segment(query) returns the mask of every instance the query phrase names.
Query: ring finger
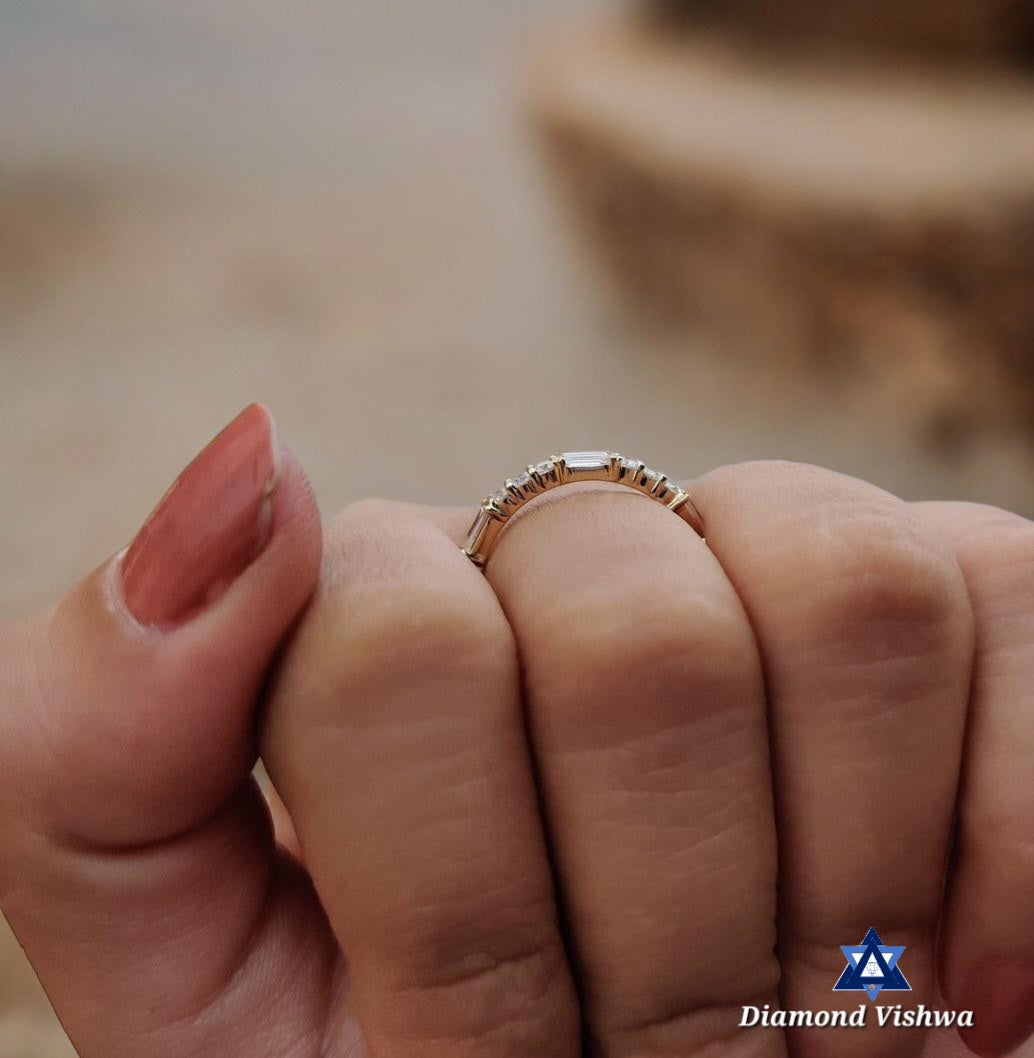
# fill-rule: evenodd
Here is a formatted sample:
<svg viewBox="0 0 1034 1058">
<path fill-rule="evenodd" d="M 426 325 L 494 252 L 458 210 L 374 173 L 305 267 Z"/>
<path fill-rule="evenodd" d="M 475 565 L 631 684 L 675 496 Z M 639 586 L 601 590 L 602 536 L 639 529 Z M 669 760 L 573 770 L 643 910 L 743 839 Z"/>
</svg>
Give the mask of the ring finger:
<svg viewBox="0 0 1034 1058">
<path fill-rule="evenodd" d="M 690 1054 L 718 1040 L 716 1053 L 741 1053 L 741 1005 L 775 1001 L 779 987 L 774 945 L 776 857 L 761 669 L 747 617 L 721 567 L 701 540 L 663 507 L 625 490 L 596 488 L 545 497 L 513 519 L 486 572 L 514 629 L 523 663 L 529 719 L 561 892 L 580 975 L 590 1052 L 614 1058 Z M 751 1055 L 784 1054 L 780 1034 L 755 1035 Z"/>
</svg>

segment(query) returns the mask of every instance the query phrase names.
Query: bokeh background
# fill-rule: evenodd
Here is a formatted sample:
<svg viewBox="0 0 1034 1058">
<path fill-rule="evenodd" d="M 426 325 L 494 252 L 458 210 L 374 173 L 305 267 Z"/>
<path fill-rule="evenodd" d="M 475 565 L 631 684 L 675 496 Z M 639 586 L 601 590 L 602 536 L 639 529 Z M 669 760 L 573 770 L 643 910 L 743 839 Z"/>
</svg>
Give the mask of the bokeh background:
<svg viewBox="0 0 1034 1058">
<path fill-rule="evenodd" d="M 30 611 L 125 542 L 184 462 L 248 401 L 272 406 L 285 439 L 309 470 L 326 515 L 364 494 L 471 504 L 526 462 L 560 449 L 617 448 L 686 478 L 723 462 L 768 456 L 817 462 L 865 477 L 907 497 L 964 496 L 1034 514 L 1030 381 L 1034 356 L 1034 91 L 1024 30 L 1008 0 L 929 0 L 901 27 L 883 2 L 864 5 L 888 24 L 843 30 L 803 0 L 781 5 L 795 17 L 759 25 L 744 2 L 642 4 L 634 15 L 621 0 L 179 0 L 0 0 L 0 618 Z M 0 1056 L 58 1058 L 72 1054 L 11 937 L 0 934 Z"/>
</svg>

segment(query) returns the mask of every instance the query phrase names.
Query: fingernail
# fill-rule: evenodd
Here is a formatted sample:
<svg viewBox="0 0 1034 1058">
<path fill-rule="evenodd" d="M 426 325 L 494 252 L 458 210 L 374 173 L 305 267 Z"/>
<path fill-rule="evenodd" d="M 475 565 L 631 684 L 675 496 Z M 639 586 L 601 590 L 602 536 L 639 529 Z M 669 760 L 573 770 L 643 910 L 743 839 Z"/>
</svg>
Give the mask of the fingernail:
<svg viewBox="0 0 1034 1058">
<path fill-rule="evenodd" d="M 955 1003 L 959 1008 L 973 1010 L 973 1028 L 962 1030 L 963 1041 L 980 1056 L 999 1056 L 1008 1054 L 1034 1033 L 1034 965 L 1018 960 L 996 958 L 977 964 L 966 978 L 956 994 Z"/>
<path fill-rule="evenodd" d="M 278 469 L 278 444 L 271 415 L 263 406 L 254 403 L 233 420 L 181 473 L 139 531 L 123 557 L 122 570 L 124 603 L 140 624 L 157 626 L 181 623 L 214 601 L 264 549 L 270 529 L 273 493 Z"/>
</svg>

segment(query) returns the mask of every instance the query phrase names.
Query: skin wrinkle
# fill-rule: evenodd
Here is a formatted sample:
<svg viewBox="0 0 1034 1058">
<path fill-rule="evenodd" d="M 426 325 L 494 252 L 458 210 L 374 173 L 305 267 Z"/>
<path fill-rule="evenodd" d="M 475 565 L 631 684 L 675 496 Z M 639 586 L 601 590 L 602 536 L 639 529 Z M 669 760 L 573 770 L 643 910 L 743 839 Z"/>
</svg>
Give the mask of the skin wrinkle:
<svg viewBox="0 0 1034 1058">
<path fill-rule="evenodd" d="M 209 990 L 194 998 L 189 1006 L 179 1011 L 166 1013 L 160 1022 L 143 1031 L 137 1031 L 136 1038 L 144 1040 L 176 1032 L 180 1027 L 197 1025 L 204 1020 L 204 1016 L 217 1010 L 224 997 L 234 989 L 238 981 L 246 972 L 251 953 L 262 938 L 262 932 L 267 916 L 269 887 L 256 903 L 255 913 L 249 926 L 243 933 L 238 947 L 228 952 L 222 969 L 213 975 L 213 981 Z M 181 841 L 173 838 L 171 843 L 162 843 L 163 847 L 154 847 L 142 850 L 139 858 L 150 859 L 157 852 L 164 853 Z M 82 858 L 77 853 L 72 859 L 79 865 Z M 118 856 L 119 863 L 125 863 L 125 853 Z M 206 927 L 199 921 L 196 926 L 199 931 Z M 153 924 L 153 917 L 147 916 L 147 925 Z M 177 944 L 182 937 L 182 932 L 177 930 Z M 105 864 L 110 866 L 109 858 L 105 856 Z M 200 890 L 200 880 L 195 883 Z"/>
<path fill-rule="evenodd" d="M 93 859 L 100 863 L 111 860 L 134 859 L 152 853 L 158 854 L 190 843 L 194 836 L 206 831 L 213 822 L 223 817 L 233 805 L 233 799 L 229 805 L 225 803 L 217 805 L 209 815 L 196 823 L 167 837 L 159 837 L 145 843 L 116 842 L 104 845 L 92 839 L 84 838 L 66 830 L 52 827 L 46 831 L 41 831 L 41 835 L 47 843 L 57 850 L 76 857 L 80 863 L 85 859 Z M 241 789 L 251 787 L 254 782 L 249 774 L 241 785 Z"/>
<path fill-rule="evenodd" d="M 530 943 L 516 950 L 502 955 L 487 951 L 467 954 L 463 966 L 454 967 L 453 972 L 431 979 L 424 978 L 417 982 L 393 981 L 393 987 L 403 997 L 407 992 L 424 994 L 461 988 L 479 984 L 481 979 L 497 976 L 522 975 L 526 967 L 536 968 L 536 964 L 544 963 L 548 966 L 556 965 L 556 974 L 565 960 L 562 948 L 556 944 Z M 547 982 L 552 981 L 555 974 L 549 973 L 543 979 Z M 548 987 L 548 983 L 543 983 L 543 992 Z"/>
<path fill-rule="evenodd" d="M 188 831 L 141 846 L 131 847 L 99 848 L 91 844 L 86 846 L 56 844 L 48 835 L 32 832 L 31 837 L 47 859 L 52 873 L 60 866 L 57 876 L 66 880 L 72 877 L 100 892 L 109 891 L 113 882 L 140 879 L 143 883 L 152 865 L 159 866 L 162 860 L 178 861 L 196 838 L 207 838 L 216 824 L 224 824 L 252 803 L 259 804 L 261 796 L 249 778 L 242 789 L 248 793 L 247 806 L 243 796 L 227 805 L 220 806 L 209 818 Z M 201 891 L 208 888 L 212 878 L 221 878 L 219 863 L 212 861 L 206 873 L 194 878 L 191 887 Z M 117 898 L 123 906 L 128 897 L 124 884 Z M 255 828 L 249 819 L 249 825 L 256 834 L 265 833 L 266 824 Z M 172 892 L 179 893 L 184 891 L 180 882 L 169 885 Z M 187 873 L 194 874 L 194 866 L 190 860 Z M 132 867 L 132 873 L 126 874 L 127 866 Z"/>
<path fill-rule="evenodd" d="M 252 927 L 241 943 L 233 970 L 206 1003 L 200 1004 L 194 1012 L 188 1011 L 156 1031 L 167 1033 L 178 1025 L 189 1025 L 200 1030 L 206 1021 L 233 1025 L 233 1006 L 238 990 L 252 991 L 255 982 L 247 979 L 249 972 L 254 973 L 254 964 L 257 959 L 265 961 L 273 972 L 256 975 L 261 983 L 269 984 L 271 975 L 282 982 L 274 994 L 280 997 L 285 989 L 298 995 L 297 975 L 287 978 L 277 964 L 280 960 L 278 954 L 268 949 L 268 938 L 274 906 L 274 897 L 289 898 L 292 885 L 309 890 L 307 879 L 303 884 L 297 863 L 287 855 L 282 855 L 270 871 L 265 897 L 258 907 Z M 314 1014 L 312 1025 L 298 1025 L 299 1044 L 307 1043 L 310 1049 L 320 1034 L 322 1025 Z M 337 964 L 341 959 L 333 945 L 328 943 L 322 962 Z M 323 976 L 331 983 L 335 975 L 328 970 Z M 271 1058 L 280 1058 L 281 1052 L 279 1048 Z"/>
<path fill-rule="evenodd" d="M 459 909 L 464 911 L 466 919 L 470 922 L 476 922 L 478 917 L 472 910 L 472 903 L 468 893 L 456 893 L 450 897 L 444 896 L 433 903 L 421 905 L 418 901 L 410 905 L 410 910 L 436 913 L 442 909 Z M 481 902 L 502 895 L 508 895 L 523 879 L 515 871 L 503 880 L 493 885 L 478 885 L 477 896 Z M 530 911 L 549 911 L 549 900 L 541 895 L 533 899 L 527 899 L 524 904 Z M 511 910 L 522 910 L 521 902 L 511 903 Z M 470 861 L 464 860 L 457 863 L 464 864 Z M 486 913 L 485 918 L 492 917 Z M 529 918 L 535 918 L 533 913 Z"/>
<path fill-rule="evenodd" d="M 757 825 L 746 822 L 737 826 L 730 826 L 721 834 L 699 839 L 693 844 L 676 852 L 668 852 L 662 855 L 662 860 L 677 861 L 679 868 L 679 876 L 686 882 L 698 877 L 704 877 L 715 882 L 716 889 L 727 874 L 734 874 L 734 879 L 737 871 L 742 872 L 745 863 L 749 864 L 750 857 L 749 853 L 732 854 L 703 863 L 687 865 L 684 860 L 692 854 L 710 853 L 712 846 L 723 849 L 735 835 L 735 831 L 742 828 L 752 837 Z M 678 826 L 668 825 L 667 832 L 669 836 L 679 830 Z"/>
<path fill-rule="evenodd" d="M 266 874 L 264 886 L 254 899 L 254 910 L 242 931 L 237 946 L 226 953 L 223 968 L 215 975 L 210 989 L 196 998 L 190 1006 L 172 1016 L 170 1020 L 155 1028 L 155 1032 L 198 1021 L 203 1013 L 214 1009 L 222 996 L 232 989 L 244 970 L 254 948 L 262 939 L 262 930 L 268 920 L 269 900 L 274 884 L 274 874 L 271 868 Z M 185 834 L 165 843 L 141 850 L 141 859 L 155 853 L 162 854 L 192 840 L 194 834 Z M 199 894 L 211 888 L 198 878 L 194 884 Z M 258 789 L 254 786 L 254 797 L 261 799 Z M 205 928 L 201 922 L 196 925 L 199 931 Z M 177 943 L 183 934 L 177 929 Z M 224 807 L 216 818 L 228 811 Z M 268 832 L 271 844 L 271 827 Z M 213 873 L 217 865 L 212 863 Z"/>
<path fill-rule="evenodd" d="M 429 991 L 448 990 L 453 986 L 467 988 L 472 984 L 477 984 L 480 979 L 497 975 L 500 971 L 506 972 L 529 960 L 530 956 L 500 961 L 496 966 L 490 967 L 481 972 L 454 981 L 422 988 L 413 987 L 410 991 L 425 993 Z M 483 1035 L 476 1037 L 446 1034 L 431 1036 L 409 1037 L 414 1043 L 439 1043 L 458 1044 L 475 1039 L 489 1039 L 493 1035 L 504 1032 L 509 1033 L 517 1019 L 512 1015 L 508 1021 L 491 1027 Z M 542 976 L 541 985 L 539 989 L 528 994 L 524 1003 L 525 1008 L 532 1008 L 553 986 L 557 977 L 562 973 L 563 958 L 557 960 L 556 974 L 548 973 Z"/>
<path fill-rule="evenodd" d="M 738 1010 L 743 1004 L 737 1003 L 717 1003 L 695 1008 L 689 1011 L 672 1010 L 650 1020 L 631 1024 L 623 1027 L 619 1031 L 620 1035 L 634 1036 L 654 1036 L 668 1034 L 679 1028 L 679 1022 L 713 1021 L 717 1025 L 722 1024 L 730 1007 Z M 723 1041 L 729 1041 L 740 1035 L 740 1031 L 738 1027 L 721 1033 L 706 1042 L 702 1048 L 691 1053 L 699 1054 L 705 1049 Z M 761 1004 L 772 1001 L 773 996 L 771 990 L 765 989 L 743 1000 L 748 1004 Z"/>
<path fill-rule="evenodd" d="M 475 884 L 451 895 L 443 894 L 432 901 L 416 892 L 405 908 L 407 923 L 413 935 L 422 941 L 416 947 L 434 949 L 434 953 L 449 955 L 442 937 L 441 925 L 446 922 L 462 923 L 464 936 L 480 934 L 487 938 L 497 933 L 504 937 L 515 922 L 524 926 L 537 920 L 550 924 L 550 894 L 546 889 L 527 883 L 535 881 L 532 874 L 512 873 L 496 884 L 478 884 L 477 871 L 471 870 L 459 874 L 465 880 L 469 879 Z M 451 861 L 450 866 L 470 866 L 471 859 Z M 463 916 L 453 919 L 445 913 L 460 911 Z M 520 895 L 521 886 L 527 887 L 527 892 Z M 483 854 L 485 861 L 491 860 L 489 854 Z"/>
<path fill-rule="evenodd" d="M 714 748 L 725 742 L 742 736 L 742 729 L 731 727 L 727 730 L 717 730 L 700 738 L 699 726 L 710 723 L 714 726 L 729 724 L 738 719 L 749 718 L 753 710 L 732 708 L 722 710 L 711 717 L 682 719 L 675 718 L 670 722 L 636 734 L 623 732 L 617 740 L 610 739 L 600 744 L 577 744 L 566 748 L 565 752 L 575 755 L 583 754 L 588 756 L 624 753 L 633 757 L 654 757 L 656 753 L 655 743 L 675 743 L 674 735 L 693 733 L 693 744 L 696 749 Z M 682 762 L 677 759 L 670 762 L 673 768 Z"/>
</svg>

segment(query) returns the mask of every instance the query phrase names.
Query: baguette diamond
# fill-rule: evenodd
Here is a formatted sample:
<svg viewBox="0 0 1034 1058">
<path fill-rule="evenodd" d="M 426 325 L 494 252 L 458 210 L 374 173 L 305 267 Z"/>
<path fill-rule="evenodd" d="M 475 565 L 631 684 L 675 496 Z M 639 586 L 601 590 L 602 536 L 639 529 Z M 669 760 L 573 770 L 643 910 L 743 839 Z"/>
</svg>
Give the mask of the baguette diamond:
<svg viewBox="0 0 1034 1058">
<path fill-rule="evenodd" d="M 564 452 L 561 457 L 565 465 L 572 471 L 600 471 L 605 469 L 609 466 L 610 460 L 609 454 L 605 452 Z"/>
</svg>

